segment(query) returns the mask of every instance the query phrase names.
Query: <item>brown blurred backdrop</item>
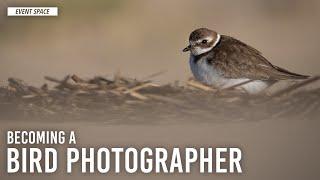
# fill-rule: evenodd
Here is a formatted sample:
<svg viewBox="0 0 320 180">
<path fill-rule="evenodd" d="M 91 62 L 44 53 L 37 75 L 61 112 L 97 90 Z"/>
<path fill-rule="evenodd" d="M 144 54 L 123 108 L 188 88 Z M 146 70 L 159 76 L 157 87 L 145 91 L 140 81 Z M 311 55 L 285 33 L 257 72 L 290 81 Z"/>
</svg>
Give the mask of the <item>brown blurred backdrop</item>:
<svg viewBox="0 0 320 180">
<path fill-rule="evenodd" d="M 200 27 L 208 27 L 216 30 L 221 33 L 233 36 L 259 49 L 273 63 L 299 73 L 315 75 L 319 73 L 320 62 L 318 58 L 320 37 L 318 33 L 320 29 L 320 1 L 314 0 L 303 1 L 297 0 L 245 0 L 240 1 L 228 0 L 160 0 L 141 0 L 137 1 L 121 0 L 108 1 L 104 0 L 69 0 L 65 1 L 49 0 L 0 0 L 0 82 L 3 83 L 9 76 L 19 77 L 35 84 L 43 82 L 43 76 L 48 75 L 60 77 L 70 73 L 75 73 L 82 76 L 107 75 L 119 70 L 125 75 L 133 77 L 141 78 L 158 71 L 167 70 L 166 74 L 156 78 L 157 81 L 164 82 L 176 80 L 184 80 L 191 75 L 188 66 L 188 55 L 180 51 L 186 46 L 189 33 L 194 29 Z M 6 17 L 6 6 L 59 6 L 59 17 Z"/>
</svg>

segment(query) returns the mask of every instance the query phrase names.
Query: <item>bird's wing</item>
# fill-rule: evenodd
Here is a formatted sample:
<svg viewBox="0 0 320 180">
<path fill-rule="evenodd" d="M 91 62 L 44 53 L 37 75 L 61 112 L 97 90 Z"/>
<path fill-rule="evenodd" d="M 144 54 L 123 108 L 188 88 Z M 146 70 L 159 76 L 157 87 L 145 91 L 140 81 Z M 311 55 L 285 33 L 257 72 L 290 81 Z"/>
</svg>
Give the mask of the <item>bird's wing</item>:
<svg viewBox="0 0 320 180">
<path fill-rule="evenodd" d="M 224 76 L 228 78 L 245 78 L 259 80 L 272 80 L 295 79 L 304 79 L 308 77 L 303 75 L 297 74 L 276 66 L 270 63 L 267 59 L 263 57 L 259 51 L 248 45 L 240 41 L 228 36 L 223 36 L 221 42 L 214 49 L 213 57 L 211 57 L 212 61 L 208 61 L 213 64 L 215 68 L 220 69 Z"/>
</svg>

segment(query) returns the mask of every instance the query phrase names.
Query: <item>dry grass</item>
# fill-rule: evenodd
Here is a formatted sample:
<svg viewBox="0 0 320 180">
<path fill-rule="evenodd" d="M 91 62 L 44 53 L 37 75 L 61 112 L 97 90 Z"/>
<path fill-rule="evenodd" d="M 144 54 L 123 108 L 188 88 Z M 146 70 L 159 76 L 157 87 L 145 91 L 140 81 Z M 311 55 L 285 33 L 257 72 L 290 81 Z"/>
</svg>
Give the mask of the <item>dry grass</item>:
<svg viewBox="0 0 320 180">
<path fill-rule="evenodd" d="M 75 75 L 69 75 L 61 80 L 51 77 L 45 77 L 46 80 L 56 85 L 50 89 L 46 83 L 40 88 L 28 85 L 24 81 L 14 78 L 8 78 L 8 85 L 0 87 L 0 119 L 13 121 L 22 120 L 31 120 L 48 121 L 52 120 L 71 121 L 89 121 L 94 118 L 98 122 L 114 124 L 137 124 L 141 123 L 146 124 L 179 123 L 193 122 L 201 123 L 266 120 L 272 118 L 295 118 L 317 120 L 320 113 L 320 88 L 307 89 L 303 89 L 307 85 L 309 85 L 320 79 L 318 76 L 292 85 L 282 89 L 270 95 L 263 94 L 252 96 L 235 89 L 241 85 L 221 90 L 205 86 L 193 80 L 189 80 L 185 85 L 174 84 L 158 85 L 148 80 L 139 81 L 135 79 L 121 77 L 118 73 L 114 78 L 96 77 L 89 79 L 83 79 Z M 301 92 L 296 90 L 302 88 Z"/>
</svg>

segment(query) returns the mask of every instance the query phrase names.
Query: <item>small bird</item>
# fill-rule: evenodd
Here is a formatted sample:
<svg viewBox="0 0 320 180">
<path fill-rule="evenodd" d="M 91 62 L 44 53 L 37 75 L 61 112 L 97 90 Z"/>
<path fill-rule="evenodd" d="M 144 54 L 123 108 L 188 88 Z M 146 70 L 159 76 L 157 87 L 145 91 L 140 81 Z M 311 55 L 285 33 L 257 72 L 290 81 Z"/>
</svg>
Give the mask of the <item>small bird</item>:
<svg viewBox="0 0 320 180">
<path fill-rule="evenodd" d="M 207 85 L 216 87 L 222 89 L 230 87 L 241 83 L 245 83 L 240 87 L 250 94 L 256 94 L 261 92 L 274 83 L 280 80 L 295 79 L 307 79 L 309 76 L 297 74 L 271 64 L 259 51 L 248 45 L 234 38 L 225 35 L 221 35 L 214 31 L 206 28 L 201 28 L 193 31 L 189 37 L 189 45 L 183 49 L 183 52 L 191 51 L 189 61 L 192 73 L 197 80 Z"/>
</svg>

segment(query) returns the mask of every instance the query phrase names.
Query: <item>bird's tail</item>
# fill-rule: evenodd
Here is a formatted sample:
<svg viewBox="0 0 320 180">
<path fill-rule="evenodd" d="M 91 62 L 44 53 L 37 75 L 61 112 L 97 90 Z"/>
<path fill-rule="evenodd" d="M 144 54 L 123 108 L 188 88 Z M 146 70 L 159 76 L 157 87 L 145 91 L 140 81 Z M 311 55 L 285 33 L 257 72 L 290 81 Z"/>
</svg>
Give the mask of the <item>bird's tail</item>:
<svg viewBox="0 0 320 180">
<path fill-rule="evenodd" d="M 306 79 L 310 77 L 309 75 L 304 75 L 291 72 L 285 69 L 281 68 L 277 66 L 274 67 L 285 77 L 287 78 L 285 79 Z"/>
</svg>

